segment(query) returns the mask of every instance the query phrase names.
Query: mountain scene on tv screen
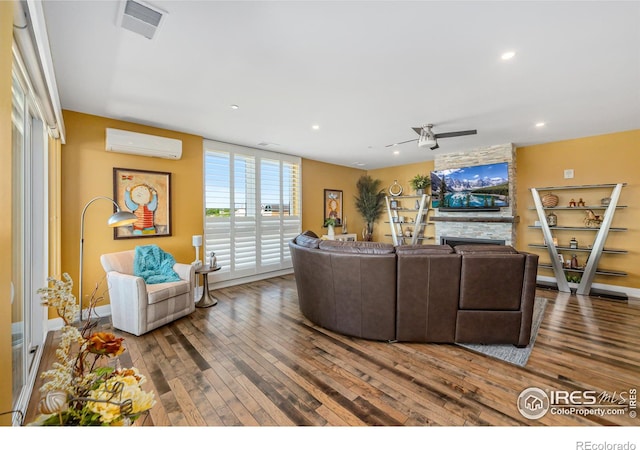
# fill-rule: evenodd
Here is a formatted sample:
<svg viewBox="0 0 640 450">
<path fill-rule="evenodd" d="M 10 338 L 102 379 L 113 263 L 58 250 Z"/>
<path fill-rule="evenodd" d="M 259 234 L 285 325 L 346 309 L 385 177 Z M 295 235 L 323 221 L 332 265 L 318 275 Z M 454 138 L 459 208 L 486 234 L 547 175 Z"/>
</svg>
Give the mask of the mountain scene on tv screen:
<svg viewBox="0 0 640 450">
<path fill-rule="evenodd" d="M 436 171 L 431 173 L 432 207 L 439 208 L 474 209 L 507 207 L 509 200 L 508 163 L 504 163 L 494 164 Z M 441 196 L 444 191 L 444 198 Z"/>
</svg>

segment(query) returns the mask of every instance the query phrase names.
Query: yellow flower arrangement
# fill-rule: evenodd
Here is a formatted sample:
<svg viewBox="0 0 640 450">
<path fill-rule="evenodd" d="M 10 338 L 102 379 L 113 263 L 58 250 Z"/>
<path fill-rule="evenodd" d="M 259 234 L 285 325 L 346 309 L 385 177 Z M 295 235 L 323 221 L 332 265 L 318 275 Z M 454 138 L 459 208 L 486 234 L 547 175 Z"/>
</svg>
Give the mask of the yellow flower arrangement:
<svg viewBox="0 0 640 450">
<path fill-rule="evenodd" d="M 97 324 L 90 318 L 97 299 L 92 295 L 88 318 L 81 330 L 73 325 L 80 308 L 71 292 L 73 283 L 69 275 L 65 273 L 62 280 L 48 279 L 49 285 L 39 290 L 44 305 L 55 308 L 64 322 L 59 345 L 56 351 L 56 361 L 50 370 L 43 372 L 42 377 L 49 380 L 39 389 L 43 396 L 39 404 L 40 416 L 32 425 L 73 425 L 78 426 L 95 425 L 110 426 L 131 424 L 144 413 L 150 410 L 155 404 L 154 393 L 144 391 L 141 387 L 147 379 L 135 368 L 122 369 L 117 358 L 115 368 L 101 363 L 104 358 L 116 358 L 124 352 L 123 340 L 108 332 L 91 332 Z"/>
</svg>

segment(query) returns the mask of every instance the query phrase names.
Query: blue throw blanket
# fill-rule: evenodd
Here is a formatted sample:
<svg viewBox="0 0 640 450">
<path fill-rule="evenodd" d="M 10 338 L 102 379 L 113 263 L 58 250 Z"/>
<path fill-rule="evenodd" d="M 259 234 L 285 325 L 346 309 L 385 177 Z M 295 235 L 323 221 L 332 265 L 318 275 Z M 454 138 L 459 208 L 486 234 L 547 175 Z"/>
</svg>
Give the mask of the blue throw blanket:
<svg viewBox="0 0 640 450">
<path fill-rule="evenodd" d="M 136 246 L 134 258 L 134 275 L 143 278 L 147 284 L 155 284 L 167 282 L 180 281 L 178 274 L 173 270 L 173 266 L 176 262 L 172 255 L 163 251 L 156 245 L 148 245 L 144 246 Z"/>
</svg>

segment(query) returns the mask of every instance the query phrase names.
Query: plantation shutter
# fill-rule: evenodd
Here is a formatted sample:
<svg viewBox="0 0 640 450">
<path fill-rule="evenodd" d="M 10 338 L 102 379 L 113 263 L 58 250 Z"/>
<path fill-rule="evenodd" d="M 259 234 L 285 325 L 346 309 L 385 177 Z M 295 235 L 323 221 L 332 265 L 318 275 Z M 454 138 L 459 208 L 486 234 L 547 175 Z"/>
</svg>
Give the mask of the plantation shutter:
<svg viewBox="0 0 640 450">
<path fill-rule="evenodd" d="M 205 141 L 205 253 L 215 252 L 222 269 L 214 274 L 215 280 L 230 280 L 292 268 L 288 242 L 301 231 L 300 178 L 300 158 L 212 141 Z"/>
</svg>

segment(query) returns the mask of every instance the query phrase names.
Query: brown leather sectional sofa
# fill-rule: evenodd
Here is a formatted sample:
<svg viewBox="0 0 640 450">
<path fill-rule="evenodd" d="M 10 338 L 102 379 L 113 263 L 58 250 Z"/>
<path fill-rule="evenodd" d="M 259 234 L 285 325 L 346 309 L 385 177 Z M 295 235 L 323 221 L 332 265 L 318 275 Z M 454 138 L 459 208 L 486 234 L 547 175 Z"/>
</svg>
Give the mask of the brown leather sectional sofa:
<svg viewBox="0 0 640 450">
<path fill-rule="evenodd" d="M 312 232 L 307 231 L 290 242 L 290 246 L 301 312 L 310 321 L 324 328 L 347 335 L 373 340 L 415 342 L 508 344 L 524 347 L 529 344 L 536 283 L 538 255 L 518 251 L 510 246 L 486 245 L 460 245 L 453 248 L 447 245 L 394 246 L 390 244 L 360 241 L 354 242 L 321 240 Z"/>
</svg>

